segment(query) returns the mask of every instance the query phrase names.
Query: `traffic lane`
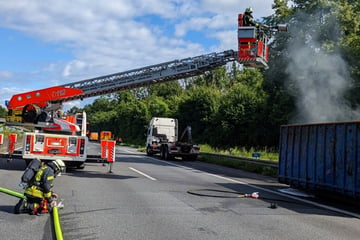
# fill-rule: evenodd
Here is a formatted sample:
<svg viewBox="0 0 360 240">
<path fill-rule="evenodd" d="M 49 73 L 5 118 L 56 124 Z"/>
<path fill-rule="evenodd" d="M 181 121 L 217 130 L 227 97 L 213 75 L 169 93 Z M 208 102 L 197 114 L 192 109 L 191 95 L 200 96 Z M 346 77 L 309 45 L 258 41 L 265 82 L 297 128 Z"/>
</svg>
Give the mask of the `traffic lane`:
<svg viewBox="0 0 360 240">
<path fill-rule="evenodd" d="M 116 163 L 114 169 L 115 174 L 107 174 L 105 168 L 100 165 L 92 164 L 87 164 L 86 171 L 82 172 L 83 175 L 68 173 L 69 178 L 66 180 L 76 179 L 73 183 L 61 184 L 62 185 L 72 185 L 71 195 L 62 195 L 65 199 L 65 207 L 61 212 L 61 221 L 65 239 L 80 239 L 84 236 L 90 237 L 91 236 L 95 239 L 207 239 L 185 236 L 191 233 L 183 232 L 183 224 L 171 224 L 181 219 L 186 219 L 187 229 L 191 228 L 194 218 L 189 216 L 195 212 L 183 203 L 179 202 L 169 194 L 160 192 L 157 188 L 158 184 L 154 182 L 147 182 L 149 179 L 140 177 L 137 173 L 127 168 L 121 168 L 122 164 Z M 79 192 L 84 186 L 84 184 L 90 186 L 85 189 L 88 190 Z M 96 181 L 96 186 L 90 187 Z"/>
<path fill-rule="evenodd" d="M 278 196 L 284 196 L 291 199 L 284 200 L 276 198 L 274 199 L 266 197 L 263 193 L 260 197 L 269 202 L 269 206 L 274 204 L 276 205 L 288 202 L 292 203 L 300 199 L 302 204 L 311 204 L 316 207 L 325 208 L 342 214 L 346 214 L 353 217 L 360 218 L 360 210 L 357 206 L 359 204 L 352 199 L 346 198 L 342 198 L 338 196 L 315 192 L 307 193 L 294 189 L 289 188 L 289 185 L 279 183 L 276 178 L 271 177 L 227 167 L 207 163 L 198 161 L 183 161 L 175 159 L 176 160 L 166 162 L 203 171 L 209 174 L 214 173 L 219 177 L 223 176 L 227 177 L 229 182 L 238 182 L 235 184 L 227 184 L 226 187 L 235 190 L 232 186 L 237 186 L 239 182 L 243 184 L 250 184 L 256 191 L 273 192 Z M 136 149 L 127 148 L 125 153 L 136 153 Z M 291 195 L 281 191 L 294 193 Z M 157 159 L 161 161 L 157 156 L 153 158 Z M 309 195 L 306 197 L 301 197 L 304 195 Z M 141 154 L 145 153 L 137 153 Z"/>
<path fill-rule="evenodd" d="M 34 216 L 27 214 L 14 214 L 14 208 L 19 199 L 1 192 L 0 193 L 0 233 L 1 239 L 17 240 L 22 239 L 30 240 L 37 239 L 52 239 L 53 235 L 51 221 L 51 214 L 45 214 L 38 216 Z M 22 193 L 23 189 L 18 186 L 23 172 L 25 168 L 25 162 L 21 159 L 13 159 L 12 161 L 8 161 L 8 159 L 0 159 L 0 186 L 8 189 Z"/>
<path fill-rule="evenodd" d="M 196 169 L 203 171 L 209 174 L 214 174 L 219 178 L 225 177 L 230 182 L 237 182 L 234 184 L 227 184 L 226 187 L 230 189 L 236 190 L 237 183 L 248 184 L 252 186 L 255 190 L 265 192 L 274 192 L 278 196 L 284 196 L 291 199 L 286 199 L 285 202 L 290 201 L 291 203 L 300 199 L 302 204 L 311 204 L 314 206 L 322 208 L 326 208 L 336 212 L 347 214 L 360 219 L 360 209 L 357 207 L 359 203 L 355 203 L 353 199 L 343 198 L 335 194 L 331 195 L 323 193 L 311 192 L 307 193 L 299 190 L 289 188 L 289 185 L 279 183 L 277 178 L 261 175 L 241 170 L 197 161 L 175 161 L 174 163 L 179 165 Z M 268 198 L 269 205 L 272 203 L 283 204 L 281 200 L 277 203 L 277 199 Z M 259 197 L 266 201 L 267 196 L 262 194 Z M 289 194 L 283 193 L 283 189 L 285 191 L 293 194 Z"/>
<path fill-rule="evenodd" d="M 220 180 L 217 184 L 228 190 L 221 188 L 215 188 L 207 191 L 206 195 L 219 195 L 218 191 L 226 191 L 222 194 L 232 195 L 233 194 L 250 194 L 254 192 L 259 192 L 261 200 L 268 202 L 270 207 L 272 203 L 283 205 L 295 204 L 296 205 L 312 205 L 315 207 L 327 208 L 324 202 L 316 198 L 306 198 L 298 197 L 282 193 L 277 190 L 284 189 L 288 189 L 287 185 L 277 183 L 274 178 L 271 178 L 238 170 L 235 175 L 236 170 L 212 165 L 211 171 L 204 171 L 204 169 L 208 167 L 209 164 L 204 163 L 184 162 L 164 161 L 156 159 L 152 159 L 162 164 L 168 164 L 183 168 L 190 171 L 196 171 L 198 172 Z M 205 195 L 204 190 L 209 189 L 205 187 L 190 190 L 193 192 L 199 192 L 199 195 Z M 337 209 L 336 213 L 345 214 L 349 214 L 346 210 L 342 211 L 342 209 Z M 170 181 L 174 179 L 172 173 L 171 174 L 166 181 Z M 224 172 L 231 173 L 229 178 Z M 360 216 L 354 212 L 352 216 Z M 194 165 L 198 165 L 195 170 Z M 151 175 L 156 177 L 156 173 Z M 342 206 L 339 203 L 338 207 Z"/>
<path fill-rule="evenodd" d="M 281 213 L 281 208 L 284 208 L 294 212 L 297 212 L 301 214 L 312 215 L 318 215 L 326 217 L 328 216 L 332 217 L 336 217 L 340 216 L 346 218 L 353 219 L 353 216 L 359 217 L 359 215 L 351 211 L 348 211 L 327 206 L 315 199 L 306 199 L 280 193 L 274 191 L 274 188 L 282 188 L 286 185 L 276 183 L 273 178 L 270 178 L 262 176 L 258 176 L 260 180 L 256 179 L 255 174 L 244 172 L 241 180 L 222 176 L 221 175 L 204 172 L 202 173 L 214 177 L 226 181 L 222 182 L 218 182 L 217 184 L 223 187 L 233 195 L 233 192 L 240 193 L 248 193 L 245 191 L 259 191 L 261 198 L 260 200 L 267 206 L 267 210 L 276 210 L 269 212 L 276 214 Z M 194 164 L 194 162 L 169 162 L 165 162 L 177 166 L 181 165 L 186 168 L 190 169 L 190 171 L 194 171 L 194 169 L 183 165 Z M 207 191 L 205 195 L 220 195 L 216 190 L 224 191 L 220 188 L 215 188 L 214 191 Z M 344 229 L 351 231 L 346 224 L 344 228 L 340 227 L 340 229 Z M 230 197 L 228 192 L 223 194 L 225 198 Z M 213 166 L 220 172 L 223 171 L 217 166 Z M 358 224 L 359 219 L 354 219 L 354 223 Z M 156 178 L 157 178 L 156 174 L 149 174 Z M 334 228 L 335 229 L 339 228 L 335 223 Z M 156 161 L 164 163 L 164 161 L 156 160 Z M 226 170 L 234 171 L 234 169 L 228 169 Z M 273 203 L 275 203 L 275 208 L 273 208 Z M 236 176 L 239 177 L 239 172 Z M 199 188 L 202 189 L 209 189 L 207 188 Z M 333 230 L 330 227 L 330 232 Z M 252 182 L 250 185 L 248 181 Z M 357 229 L 356 227 L 351 230 Z M 168 180 L 172 178 L 171 176 Z M 242 180 L 246 179 L 246 181 Z"/>
<path fill-rule="evenodd" d="M 280 206 L 276 209 L 270 209 L 267 201 L 252 199 L 201 197 L 186 193 L 190 189 L 220 189 L 229 190 L 228 186 L 240 192 L 250 192 L 255 190 L 250 186 L 239 183 L 230 182 L 225 178 L 218 178 L 198 170 L 187 167 L 181 167 L 141 155 L 129 154 L 123 154 L 119 151 L 118 160 L 114 165 L 114 174 L 106 174 L 106 168 L 99 164 L 87 165 L 82 174 L 70 173 L 60 180 L 68 180 L 73 179 L 72 183 L 63 184 L 59 186 L 72 186 L 71 194 L 65 193 L 65 209 L 61 213 L 64 233 L 67 239 L 78 239 L 82 236 L 91 236 L 96 239 L 217 239 L 221 238 L 232 239 L 246 238 L 257 239 L 357 239 L 359 233 L 357 229 L 358 220 L 311 206 L 291 203 Z M 154 180 L 145 176 L 151 176 Z M 276 197 L 267 193 L 271 197 Z"/>
</svg>

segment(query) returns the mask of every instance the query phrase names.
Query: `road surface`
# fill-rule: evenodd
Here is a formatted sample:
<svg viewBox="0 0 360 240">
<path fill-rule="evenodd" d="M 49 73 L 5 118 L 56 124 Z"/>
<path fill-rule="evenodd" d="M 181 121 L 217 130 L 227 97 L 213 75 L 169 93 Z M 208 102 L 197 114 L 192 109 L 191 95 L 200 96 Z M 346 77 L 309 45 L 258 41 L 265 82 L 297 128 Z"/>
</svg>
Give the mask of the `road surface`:
<svg viewBox="0 0 360 240">
<path fill-rule="evenodd" d="M 281 185 L 274 179 L 240 171 L 198 162 L 164 161 L 144 155 L 131 148 L 118 147 L 116 162 L 113 168 L 113 173 L 108 173 L 108 167 L 96 162 L 87 163 L 84 170 L 70 170 L 55 179 L 54 189 L 64 200 L 65 208 L 59 210 L 60 218 L 64 239 L 68 240 L 93 239 L 159 240 L 166 239 L 176 240 L 247 239 L 285 239 L 289 240 L 314 239 L 318 240 L 345 239 L 359 239 L 360 233 L 360 215 L 349 208 L 328 206 L 314 197 L 301 198 L 283 193 L 277 189 L 286 189 L 287 185 Z M 52 223 L 49 213 L 41 216 L 17 215 L 11 213 L 18 199 L 0 193 L 0 239 L 54 239 L 51 227 Z M 19 191 L 18 183 L 24 167 L 23 163 L 19 159 L 9 162 L 0 158 L 0 186 Z M 241 198 L 241 193 L 252 193 L 259 192 L 260 199 Z"/>
</svg>

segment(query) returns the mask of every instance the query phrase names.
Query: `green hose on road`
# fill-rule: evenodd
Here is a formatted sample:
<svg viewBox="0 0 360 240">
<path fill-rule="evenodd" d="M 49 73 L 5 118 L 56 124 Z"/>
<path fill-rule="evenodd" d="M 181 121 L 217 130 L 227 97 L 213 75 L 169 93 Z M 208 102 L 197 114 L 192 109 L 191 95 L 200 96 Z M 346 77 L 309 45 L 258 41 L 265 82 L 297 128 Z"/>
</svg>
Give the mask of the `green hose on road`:
<svg viewBox="0 0 360 240">
<path fill-rule="evenodd" d="M 63 240 L 63 237 L 60 223 L 58 211 L 58 207 L 55 206 L 52 211 L 53 218 L 54 224 L 55 233 L 56 237 L 56 240 Z M 2 192 L 15 197 L 19 198 L 26 199 L 26 196 L 18 192 L 14 191 L 1 187 L 0 188 L 0 192 Z"/>
<path fill-rule="evenodd" d="M 0 188 L 0 192 L 2 192 L 15 197 L 19 198 L 26 199 L 26 196 L 21 193 L 14 191 L 1 187 Z"/>
<path fill-rule="evenodd" d="M 53 217 L 54 225 L 56 240 L 63 240 L 63 238 L 60 222 L 58 212 L 58 207 L 54 206 L 56 207 L 53 207 L 52 212 Z"/>
</svg>

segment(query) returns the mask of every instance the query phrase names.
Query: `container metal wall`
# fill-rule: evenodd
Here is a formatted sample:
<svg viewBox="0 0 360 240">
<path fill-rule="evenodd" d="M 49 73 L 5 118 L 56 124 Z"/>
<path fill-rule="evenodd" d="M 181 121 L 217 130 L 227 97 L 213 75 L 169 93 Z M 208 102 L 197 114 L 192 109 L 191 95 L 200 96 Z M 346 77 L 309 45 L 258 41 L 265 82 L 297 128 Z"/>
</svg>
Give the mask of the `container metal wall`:
<svg viewBox="0 0 360 240">
<path fill-rule="evenodd" d="M 279 182 L 288 184 L 295 187 L 311 190 L 324 190 L 356 198 L 360 198 L 360 122 L 340 122 L 338 123 L 310 124 L 296 125 L 287 125 L 281 126 L 280 135 L 279 175 Z"/>
</svg>

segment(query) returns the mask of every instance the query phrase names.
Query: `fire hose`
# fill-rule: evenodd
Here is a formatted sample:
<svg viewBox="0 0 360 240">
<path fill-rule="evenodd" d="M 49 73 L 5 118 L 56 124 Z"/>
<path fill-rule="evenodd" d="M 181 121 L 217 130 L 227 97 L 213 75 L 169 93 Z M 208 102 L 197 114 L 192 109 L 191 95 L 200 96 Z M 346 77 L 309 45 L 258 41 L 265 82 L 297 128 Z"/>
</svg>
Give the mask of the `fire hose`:
<svg viewBox="0 0 360 240">
<path fill-rule="evenodd" d="M 188 190 L 187 193 L 194 195 L 208 197 L 227 198 L 250 198 L 257 199 L 260 197 L 259 196 L 258 192 L 254 192 L 250 194 L 248 194 L 232 191 L 223 190 L 213 189 L 194 189 L 192 190 Z"/>
<path fill-rule="evenodd" d="M 58 211 L 58 206 L 54 206 L 52 210 L 53 222 L 55 232 L 56 240 L 63 240 L 63 238 L 60 221 Z M 6 188 L 0 187 L 0 192 L 22 199 L 27 199 L 25 195 L 20 193 Z M 61 202 L 58 204 L 60 208 L 63 207 L 63 206 Z"/>
<path fill-rule="evenodd" d="M 188 190 L 187 193 L 198 196 L 206 197 L 221 198 L 244 198 L 259 199 L 264 200 L 271 201 L 270 204 L 269 208 L 276 209 L 277 207 L 277 203 L 275 202 L 284 202 L 294 204 L 305 205 L 302 203 L 296 203 L 295 201 L 291 201 L 280 199 L 274 199 L 270 198 L 260 197 L 259 192 L 247 193 L 243 193 L 235 191 L 224 190 L 214 189 L 191 189 L 193 190 Z"/>
<path fill-rule="evenodd" d="M 15 197 L 23 199 L 26 199 L 26 196 L 18 192 L 10 190 L 11 189 L 5 189 L 7 188 L 0 187 L 0 192 L 2 192 Z"/>
</svg>

